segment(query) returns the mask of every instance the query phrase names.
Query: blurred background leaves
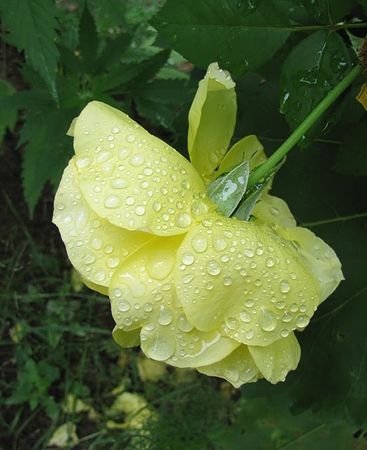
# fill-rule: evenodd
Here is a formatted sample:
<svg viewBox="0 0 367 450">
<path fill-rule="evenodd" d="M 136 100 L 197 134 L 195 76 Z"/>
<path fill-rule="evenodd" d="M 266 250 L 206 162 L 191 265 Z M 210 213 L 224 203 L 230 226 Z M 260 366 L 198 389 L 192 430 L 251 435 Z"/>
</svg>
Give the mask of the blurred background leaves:
<svg viewBox="0 0 367 450">
<path fill-rule="evenodd" d="M 346 279 L 332 297 L 321 306 L 310 326 L 299 337 L 303 352 L 300 366 L 284 383 L 274 386 L 261 381 L 237 391 L 224 382 L 151 363 L 133 350 L 121 352 L 111 339 L 112 322 L 107 300 L 85 289 L 67 262 L 60 239 L 50 223 L 53 193 L 72 151 L 72 140 L 65 135 L 71 121 L 91 99 L 104 101 L 125 111 L 148 129 L 186 154 L 187 114 L 197 86 L 209 62 L 216 61 L 231 71 L 237 84 L 238 118 L 233 143 L 249 134 L 257 134 L 269 156 L 358 60 L 352 48 L 353 38 L 365 38 L 367 27 L 367 4 L 365 0 L 215 0 L 105 0 L 0 0 L 2 34 L 0 96 L 1 259 L 0 380 L 0 449 L 45 449 L 51 445 L 82 449 L 230 450 L 255 449 L 367 449 L 367 310 L 366 255 L 367 247 L 366 150 L 367 126 L 364 108 L 355 99 L 366 77 L 364 73 L 292 152 L 275 179 L 273 192 L 287 200 L 299 223 L 307 225 L 330 244 L 341 258 Z"/>
</svg>

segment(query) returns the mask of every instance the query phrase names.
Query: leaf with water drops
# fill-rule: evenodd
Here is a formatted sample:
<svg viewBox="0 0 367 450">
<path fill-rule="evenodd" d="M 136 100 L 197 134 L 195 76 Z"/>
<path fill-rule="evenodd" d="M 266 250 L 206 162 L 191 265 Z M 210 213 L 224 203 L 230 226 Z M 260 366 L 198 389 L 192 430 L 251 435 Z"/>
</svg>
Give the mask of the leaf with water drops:
<svg viewBox="0 0 367 450">
<path fill-rule="evenodd" d="M 267 186 L 265 183 L 259 187 L 254 190 L 247 198 L 245 198 L 236 211 L 234 215 L 237 219 L 246 221 L 249 220 L 256 205 L 260 199 L 265 190 Z"/>
<path fill-rule="evenodd" d="M 289 371 L 295 370 L 299 362 L 301 354 L 301 349 L 294 333 L 290 333 L 286 338 L 281 338 L 272 344 L 265 347 L 249 346 L 249 351 L 263 377 L 274 384 L 284 380 Z"/>
<path fill-rule="evenodd" d="M 303 4 L 305 8 L 318 22 L 327 24 L 334 23 L 339 21 L 352 10 L 353 7 L 357 4 L 357 0 L 303 0 Z"/>
<path fill-rule="evenodd" d="M 117 267 L 133 252 L 144 243 L 151 239 L 151 236 L 144 233 L 124 230 L 113 225 L 99 216 L 91 209 L 81 193 L 74 157 L 65 170 L 55 198 L 53 221 L 58 227 L 66 248 L 70 261 L 79 273 L 88 281 L 97 285 L 94 289 L 100 291 L 101 287 L 109 285 L 112 276 Z"/>
<path fill-rule="evenodd" d="M 174 0 L 168 0 L 152 22 L 153 26 L 157 28 L 161 36 L 167 41 L 171 43 L 172 47 L 199 67 L 205 68 L 213 61 L 218 61 L 219 65 L 233 73 L 240 74 L 258 68 L 273 56 L 283 45 L 291 32 L 289 26 L 291 24 L 287 16 L 283 15 L 277 5 L 277 1 L 245 0 L 218 0 L 209 3 L 204 1 L 188 0 L 182 0 L 178 2 Z"/>
<path fill-rule="evenodd" d="M 246 191 L 249 174 L 249 164 L 247 160 L 233 169 L 227 174 L 217 179 L 209 185 L 207 189 L 209 196 L 214 203 L 216 203 L 218 211 L 222 213 L 224 216 L 229 217 L 235 211 Z"/>
<path fill-rule="evenodd" d="M 245 344 L 265 346 L 270 344 L 281 337 L 287 337 L 291 331 L 297 328 L 313 315 L 321 297 L 317 281 L 292 242 L 282 238 L 271 228 L 260 223 L 239 221 L 233 218 L 229 219 L 212 214 L 199 225 L 194 226 L 185 237 L 178 251 L 177 262 L 182 269 L 176 271 L 176 287 L 179 299 L 190 322 L 200 330 L 207 331 L 218 329 L 227 336 Z M 195 256 L 195 264 L 187 267 L 182 263 L 187 252 Z"/>
<path fill-rule="evenodd" d="M 281 99 L 281 110 L 284 114 L 292 130 L 296 128 L 327 94 L 345 75 L 351 69 L 351 58 L 349 50 L 341 37 L 337 33 L 322 30 L 314 33 L 307 37 L 292 49 L 283 67 L 282 74 L 282 81 L 283 91 Z"/>
<path fill-rule="evenodd" d="M 255 135 L 250 135 L 243 138 L 234 145 L 231 148 L 226 154 L 220 164 L 217 173 L 219 175 L 228 172 L 238 165 L 245 161 L 249 161 L 249 169 L 252 170 L 262 163 L 266 161 L 266 156 L 262 145 Z"/>
<path fill-rule="evenodd" d="M 218 166 L 228 148 L 233 132 L 235 124 L 237 107 L 236 104 L 235 84 L 230 77 L 229 73 L 219 68 L 217 63 L 213 63 L 209 65 L 205 78 L 199 82 L 199 86 L 190 109 L 189 114 L 188 149 L 191 161 L 194 166 L 202 176 L 209 177 Z"/>
<path fill-rule="evenodd" d="M 257 381 L 258 379 L 262 377 L 246 345 L 241 345 L 225 358 L 218 362 L 207 366 L 197 368 L 200 373 L 211 376 L 223 378 L 232 384 L 235 388 L 239 388 L 243 384 Z"/>
<path fill-rule="evenodd" d="M 151 135 L 122 112 L 100 102 L 91 102 L 81 113 L 74 125 L 74 144 L 76 156 L 76 165 L 79 175 L 80 187 L 84 197 L 94 212 L 114 225 L 131 230 L 138 230 L 160 235 L 172 235 L 185 233 L 190 227 L 195 219 L 208 211 L 204 184 L 199 175 L 188 161 L 172 148 L 159 139 Z"/>
</svg>

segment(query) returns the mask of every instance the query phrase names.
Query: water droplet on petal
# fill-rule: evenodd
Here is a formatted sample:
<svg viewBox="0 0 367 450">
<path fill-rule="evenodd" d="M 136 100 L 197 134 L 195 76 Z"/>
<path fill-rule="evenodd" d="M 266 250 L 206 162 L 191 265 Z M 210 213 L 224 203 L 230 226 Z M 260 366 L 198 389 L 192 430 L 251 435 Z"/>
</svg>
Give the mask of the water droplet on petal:
<svg viewBox="0 0 367 450">
<path fill-rule="evenodd" d="M 110 195 L 105 198 L 104 205 L 107 208 L 114 209 L 119 207 L 121 205 L 121 201 L 120 198 L 114 195 Z"/>
<path fill-rule="evenodd" d="M 164 326 L 168 325 L 172 322 L 173 318 L 173 314 L 171 310 L 162 305 L 161 305 L 159 318 L 158 319 L 159 324 Z"/>
<path fill-rule="evenodd" d="M 300 315 L 297 319 L 296 321 L 296 325 L 298 328 L 302 328 L 306 327 L 309 323 L 310 320 L 308 316 L 304 315 Z"/>
<path fill-rule="evenodd" d="M 269 331 L 267 332 L 273 331 L 276 327 L 277 323 L 276 318 L 273 313 L 269 310 L 262 308 L 260 312 L 260 317 L 259 321 L 260 327 L 265 331 Z"/>
<path fill-rule="evenodd" d="M 207 270 L 208 274 L 215 276 L 219 274 L 221 271 L 220 265 L 214 260 L 210 260 L 207 264 Z"/>
<path fill-rule="evenodd" d="M 181 228 L 186 228 L 190 226 L 192 222 L 192 220 L 190 216 L 186 213 L 179 213 L 176 219 L 176 225 Z"/>
<path fill-rule="evenodd" d="M 121 301 L 118 305 L 118 307 L 119 311 L 124 312 L 126 312 L 130 310 L 131 308 L 131 306 L 129 302 L 127 301 Z"/>
<path fill-rule="evenodd" d="M 286 280 L 282 280 L 280 283 L 280 292 L 283 293 L 287 293 L 289 292 L 291 288 L 288 281 Z"/>
<path fill-rule="evenodd" d="M 191 244 L 193 248 L 197 253 L 201 253 L 206 251 L 208 243 L 206 237 L 198 234 L 192 238 Z"/>
</svg>

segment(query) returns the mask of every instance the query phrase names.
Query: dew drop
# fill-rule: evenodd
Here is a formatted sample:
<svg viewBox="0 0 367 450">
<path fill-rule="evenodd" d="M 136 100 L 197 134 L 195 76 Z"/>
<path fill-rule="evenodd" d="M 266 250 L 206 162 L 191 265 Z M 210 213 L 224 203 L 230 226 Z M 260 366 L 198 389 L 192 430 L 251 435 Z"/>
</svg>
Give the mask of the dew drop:
<svg viewBox="0 0 367 450">
<path fill-rule="evenodd" d="M 193 279 L 193 275 L 191 274 L 187 274 L 182 277 L 182 281 L 185 285 L 186 284 L 190 283 Z"/>
<path fill-rule="evenodd" d="M 211 261 L 208 261 L 206 269 L 207 269 L 208 274 L 215 276 L 219 274 L 221 271 L 221 269 L 218 263 L 214 260 L 209 260 Z"/>
<path fill-rule="evenodd" d="M 104 201 L 104 206 L 107 208 L 114 209 L 119 207 L 121 203 L 121 202 L 120 198 L 114 195 L 110 195 L 106 197 Z"/>
<path fill-rule="evenodd" d="M 197 234 L 197 235 L 194 236 L 191 241 L 191 244 L 194 250 L 198 253 L 202 253 L 206 251 L 207 247 L 208 244 L 207 239 L 205 236 Z"/>
<path fill-rule="evenodd" d="M 244 252 L 243 252 L 245 256 L 250 258 L 254 256 L 254 251 L 251 249 L 245 249 Z"/>
<path fill-rule="evenodd" d="M 132 156 L 129 161 L 132 166 L 137 167 L 141 166 L 144 162 L 144 156 L 141 154 L 137 153 Z"/>
<path fill-rule="evenodd" d="M 178 317 L 177 321 L 177 325 L 178 329 L 184 332 L 189 332 L 193 329 L 193 325 L 188 321 L 184 314 L 182 314 Z"/>
<path fill-rule="evenodd" d="M 135 214 L 139 216 L 143 216 L 145 213 L 145 207 L 143 206 L 137 206 L 135 209 Z"/>
<path fill-rule="evenodd" d="M 159 201 L 155 201 L 153 204 L 153 209 L 157 212 L 159 212 L 162 206 L 160 202 Z"/>
<path fill-rule="evenodd" d="M 134 134 L 128 134 L 126 138 L 127 142 L 132 143 L 136 140 L 136 138 Z"/>
<path fill-rule="evenodd" d="M 174 341 L 163 336 L 159 334 L 155 334 L 153 337 L 152 335 L 146 345 L 145 352 L 147 356 L 155 360 L 160 361 L 164 361 L 171 357 L 174 353 L 175 347 Z"/>
<path fill-rule="evenodd" d="M 227 245 L 227 241 L 224 239 L 220 237 L 216 237 L 214 238 L 213 239 L 213 245 L 214 249 L 218 251 L 222 251 L 226 249 Z"/>
<path fill-rule="evenodd" d="M 135 198 L 131 196 L 130 196 L 126 198 L 125 202 L 128 206 L 132 206 L 135 202 Z"/>
<path fill-rule="evenodd" d="M 231 277 L 225 277 L 223 280 L 223 284 L 224 286 L 228 286 L 232 285 L 233 281 Z"/>
<path fill-rule="evenodd" d="M 225 325 L 232 331 L 237 329 L 239 325 L 238 320 L 232 317 L 231 318 L 227 318 L 225 321 Z"/>
<path fill-rule="evenodd" d="M 195 260 L 194 256 L 190 254 L 186 253 L 187 254 L 183 255 L 182 260 L 183 264 L 187 266 L 193 264 Z"/>
<path fill-rule="evenodd" d="M 262 308 L 260 313 L 260 317 L 259 321 L 260 327 L 265 331 L 269 331 L 267 332 L 273 331 L 276 327 L 277 323 L 276 318 L 273 313 L 269 310 Z"/>
<path fill-rule="evenodd" d="M 190 216 L 186 213 L 179 213 L 176 219 L 176 225 L 181 228 L 186 228 L 190 226 L 192 222 L 192 220 Z"/>
<path fill-rule="evenodd" d="M 266 266 L 270 268 L 271 267 L 273 267 L 275 263 L 274 258 L 270 257 L 268 258 L 267 258 L 266 262 Z"/>
<path fill-rule="evenodd" d="M 296 322 L 296 326 L 300 328 L 303 328 L 307 326 L 308 325 L 310 320 L 308 316 L 305 315 L 301 315 L 297 318 Z"/>
<path fill-rule="evenodd" d="M 280 283 L 280 292 L 283 293 L 287 293 L 289 292 L 291 288 L 288 281 L 286 280 L 282 280 Z"/>
<path fill-rule="evenodd" d="M 159 324 L 164 326 L 168 325 L 172 322 L 173 318 L 173 316 L 172 312 L 169 308 L 163 307 L 165 306 L 161 305 L 160 314 L 158 320 Z"/>
<path fill-rule="evenodd" d="M 119 311 L 124 312 L 126 312 L 130 310 L 131 308 L 131 306 L 129 302 L 125 301 L 121 301 L 118 305 L 118 307 Z"/>
<path fill-rule="evenodd" d="M 76 166 L 80 169 L 82 169 L 88 167 L 90 164 L 90 159 L 85 157 L 80 158 L 76 159 Z"/>
<path fill-rule="evenodd" d="M 245 323 L 250 323 L 252 319 L 250 314 L 246 311 L 241 311 L 239 314 L 240 320 L 244 322 Z"/>
<path fill-rule="evenodd" d="M 116 178 L 112 180 L 110 184 L 112 188 L 117 189 L 122 189 L 127 187 L 128 186 L 128 182 L 126 179 L 120 178 Z"/>
</svg>

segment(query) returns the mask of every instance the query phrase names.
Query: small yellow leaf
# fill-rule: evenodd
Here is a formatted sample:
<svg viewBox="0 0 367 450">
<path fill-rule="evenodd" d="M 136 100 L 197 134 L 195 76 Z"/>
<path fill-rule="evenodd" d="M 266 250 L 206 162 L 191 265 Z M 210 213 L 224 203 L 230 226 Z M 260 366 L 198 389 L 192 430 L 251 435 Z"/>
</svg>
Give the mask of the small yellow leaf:
<svg viewBox="0 0 367 450">
<path fill-rule="evenodd" d="M 361 88 L 361 89 L 356 98 L 359 103 L 363 106 L 366 111 L 367 109 L 367 83 L 364 83 Z"/>
</svg>

